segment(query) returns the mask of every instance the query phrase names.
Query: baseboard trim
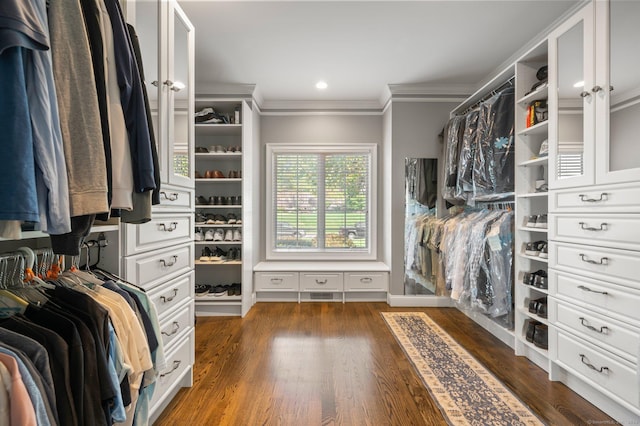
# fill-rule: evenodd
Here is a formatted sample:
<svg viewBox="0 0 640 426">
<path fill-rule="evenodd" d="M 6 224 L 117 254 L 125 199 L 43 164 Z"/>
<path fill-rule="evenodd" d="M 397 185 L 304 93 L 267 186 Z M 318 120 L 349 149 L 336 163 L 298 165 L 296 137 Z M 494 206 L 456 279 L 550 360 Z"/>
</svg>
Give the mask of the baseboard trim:
<svg viewBox="0 0 640 426">
<path fill-rule="evenodd" d="M 450 297 L 446 296 L 412 295 L 396 295 L 388 294 L 387 299 L 387 303 L 392 307 L 450 307 L 454 306 Z"/>
</svg>

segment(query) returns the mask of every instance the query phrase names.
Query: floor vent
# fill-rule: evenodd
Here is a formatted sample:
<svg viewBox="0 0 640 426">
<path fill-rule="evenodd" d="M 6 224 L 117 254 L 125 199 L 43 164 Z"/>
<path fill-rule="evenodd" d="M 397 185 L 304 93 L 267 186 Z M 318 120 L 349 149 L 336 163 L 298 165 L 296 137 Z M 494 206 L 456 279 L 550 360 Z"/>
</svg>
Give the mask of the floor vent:
<svg viewBox="0 0 640 426">
<path fill-rule="evenodd" d="M 311 294 L 310 292 L 310 299 L 313 300 L 332 300 L 333 298 L 333 293 L 316 292 L 312 292 Z"/>
</svg>

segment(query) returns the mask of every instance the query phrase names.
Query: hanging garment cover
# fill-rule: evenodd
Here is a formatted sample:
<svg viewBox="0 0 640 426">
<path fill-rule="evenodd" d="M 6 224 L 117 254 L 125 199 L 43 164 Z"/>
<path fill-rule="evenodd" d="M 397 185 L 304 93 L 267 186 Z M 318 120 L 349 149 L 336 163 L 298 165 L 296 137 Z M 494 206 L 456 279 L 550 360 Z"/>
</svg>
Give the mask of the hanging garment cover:
<svg viewBox="0 0 640 426">
<path fill-rule="evenodd" d="M 473 164 L 475 157 L 475 151 L 477 148 L 477 130 L 480 112 L 477 108 L 468 113 L 465 117 L 464 133 L 460 150 L 456 190 L 455 196 L 459 199 L 464 200 L 468 200 L 472 199 L 473 185 Z"/>
<path fill-rule="evenodd" d="M 444 175 L 444 179 L 442 193 L 444 199 L 452 203 L 459 200 L 455 197 L 458 178 L 458 166 L 460 158 L 460 150 L 462 146 L 462 141 L 464 136 L 465 124 L 465 116 L 454 116 L 448 123 L 445 130 Z"/>
</svg>

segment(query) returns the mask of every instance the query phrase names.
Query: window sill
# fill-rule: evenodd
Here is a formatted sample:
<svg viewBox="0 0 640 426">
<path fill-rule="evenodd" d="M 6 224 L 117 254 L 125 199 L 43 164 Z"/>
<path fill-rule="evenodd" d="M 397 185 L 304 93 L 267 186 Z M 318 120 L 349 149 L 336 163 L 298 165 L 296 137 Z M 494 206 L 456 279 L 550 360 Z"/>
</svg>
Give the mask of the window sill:
<svg viewBox="0 0 640 426">
<path fill-rule="evenodd" d="M 254 271 L 261 272 L 267 272 L 290 271 L 294 272 L 317 271 L 363 272 L 390 272 L 390 267 L 383 262 L 375 261 L 265 261 L 259 263 L 254 267 Z"/>
</svg>

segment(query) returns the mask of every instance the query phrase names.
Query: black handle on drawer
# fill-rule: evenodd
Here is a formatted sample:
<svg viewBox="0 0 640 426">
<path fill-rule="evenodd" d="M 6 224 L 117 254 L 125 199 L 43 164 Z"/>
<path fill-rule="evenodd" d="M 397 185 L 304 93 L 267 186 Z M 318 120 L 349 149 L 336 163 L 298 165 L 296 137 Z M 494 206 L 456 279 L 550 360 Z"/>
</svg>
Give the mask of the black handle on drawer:
<svg viewBox="0 0 640 426">
<path fill-rule="evenodd" d="M 178 257 L 177 255 L 173 255 L 171 258 L 174 260 L 168 262 L 163 259 L 160 259 L 159 261 L 162 265 L 164 267 L 170 267 L 174 266 L 177 262 Z"/>
<path fill-rule="evenodd" d="M 608 295 L 608 292 L 604 291 L 601 291 L 593 290 L 583 285 L 579 285 L 577 288 L 582 290 L 584 291 L 596 293 L 604 295 Z"/>
<path fill-rule="evenodd" d="M 580 318 L 581 325 L 591 330 L 601 334 L 608 334 L 608 328 L 607 326 L 603 326 L 598 329 L 588 324 L 588 323 L 584 317 L 580 317 L 579 320 Z"/>
<path fill-rule="evenodd" d="M 599 198 L 598 199 L 590 198 L 584 198 L 589 196 L 584 194 L 579 194 L 580 200 L 584 202 L 595 202 L 606 201 L 607 199 L 608 193 L 604 192 L 602 193 L 601 193 Z"/>
<path fill-rule="evenodd" d="M 605 367 L 596 368 L 595 366 L 587 361 L 585 361 L 585 359 L 589 359 L 583 354 L 578 354 L 581 358 L 581 362 L 591 369 L 597 372 L 602 373 L 607 373 L 609 372 L 609 368 L 605 366 Z"/>
<path fill-rule="evenodd" d="M 283 280 L 282 278 L 272 278 L 270 279 L 271 283 L 276 284 L 280 284 L 284 281 Z"/>
<path fill-rule="evenodd" d="M 373 281 L 372 278 L 368 277 L 362 277 L 361 279 L 360 277 L 360 282 L 365 283 L 371 283 Z"/>
<path fill-rule="evenodd" d="M 177 333 L 180 328 L 179 322 L 175 321 L 173 323 L 173 328 L 171 332 L 169 333 L 163 331 L 160 333 L 167 336 L 171 336 Z"/>
<path fill-rule="evenodd" d="M 607 265 L 609 260 L 607 257 L 603 257 L 598 261 L 593 260 L 586 258 L 588 257 L 584 254 L 580 254 L 581 260 L 587 263 L 597 265 Z"/>
<path fill-rule="evenodd" d="M 179 195 L 178 193 L 174 192 L 168 195 L 165 191 L 161 191 L 160 194 L 163 198 L 169 201 L 175 201 L 178 199 Z"/>
<path fill-rule="evenodd" d="M 173 296 L 160 296 L 160 298 L 163 303 L 170 302 L 175 298 L 178 293 L 178 289 L 174 287 L 173 292 L 174 292 Z"/>
<path fill-rule="evenodd" d="M 318 279 L 315 279 L 315 282 L 318 284 L 323 285 L 327 283 L 327 279 L 322 280 Z"/>
<path fill-rule="evenodd" d="M 601 223 L 599 228 L 592 227 L 586 226 L 584 225 L 588 225 L 584 222 L 580 222 L 579 224 L 581 228 L 581 229 L 589 231 L 606 231 L 607 229 L 608 224 L 606 223 Z"/>
<path fill-rule="evenodd" d="M 174 360 L 173 363 L 173 367 L 170 371 L 163 373 L 159 375 L 160 378 L 164 377 L 172 373 L 179 368 L 180 364 L 181 364 L 181 360 Z"/>
<path fill-rule="evenodd" d="M 158 226 L 162 231 L 173 232 L 177 227 L 178 223 L 176 222 L 171 222 L 169 226 L 167 228 L 166 224 L 162 223 L 161 222 Z"/>
</svg>

